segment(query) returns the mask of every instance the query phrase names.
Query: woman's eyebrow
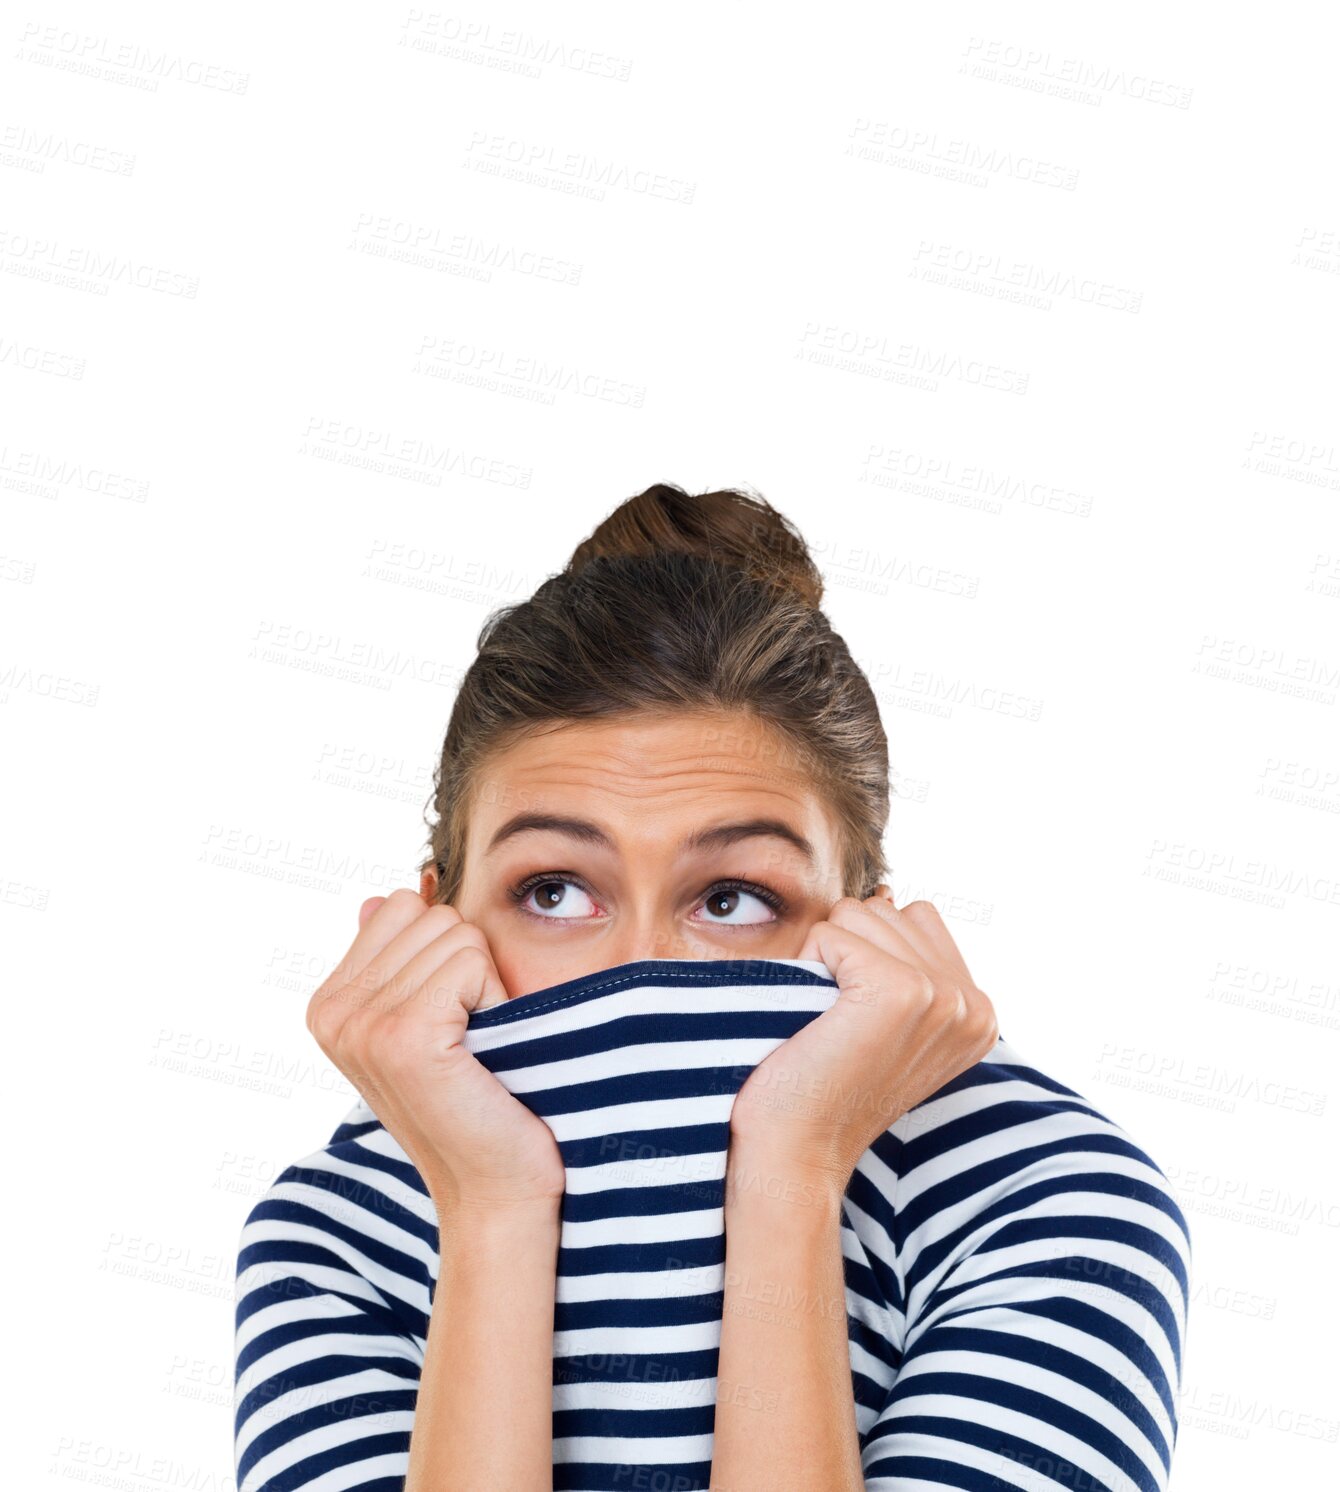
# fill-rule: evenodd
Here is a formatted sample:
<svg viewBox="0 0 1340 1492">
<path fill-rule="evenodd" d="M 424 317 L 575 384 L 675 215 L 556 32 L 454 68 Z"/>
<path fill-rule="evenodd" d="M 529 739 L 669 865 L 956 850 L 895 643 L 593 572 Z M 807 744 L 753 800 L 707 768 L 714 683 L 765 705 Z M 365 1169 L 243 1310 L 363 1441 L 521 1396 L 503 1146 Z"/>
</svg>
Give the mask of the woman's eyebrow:
<svg viewBox="0 0 1340 1492">
<path fill-rule="evenodd" d="M 508 839 L 525 832 L 542 831 L 558 833 L 579 841 L 611 850 L 615 848 L 613 841 L 599 826 L 589 821 L 571 817 L 535 812 L 523 812 L 510 817 L 494 832 L 483 852 L 486 857 Z"/>
<path fill-rule="evenodd" d="M 818 862 L 813 846 L 805 836 L 781 819 L 765 817 L 717 825 L 695 831 L 682 839 L 677 848 L 681 853 L 728 847 L 749 838 L 762 837 L 779 838 L 792 845 L 814 866 Z M 494 832 L 483 853 L 487 856 L 508 839 L 524 832 L 543 831 L 558 833 L 583 843 L 613 851 L 617 847 L 603 829 L 591 821 L 567 816 L 524 811 L 509 818 Z"/>
<path fill-rule="evenodd" d="M 683 838 L 678 847 L 681 852 L 728 847 L 745 839 L 757 837 L 770 837 L 782 839 L 798 850 L 814 866 L 818 862 L 813 846 L 808 839 L 783 820 L 766 817 L 718 825 L 697 831 Z"/>
</svg>

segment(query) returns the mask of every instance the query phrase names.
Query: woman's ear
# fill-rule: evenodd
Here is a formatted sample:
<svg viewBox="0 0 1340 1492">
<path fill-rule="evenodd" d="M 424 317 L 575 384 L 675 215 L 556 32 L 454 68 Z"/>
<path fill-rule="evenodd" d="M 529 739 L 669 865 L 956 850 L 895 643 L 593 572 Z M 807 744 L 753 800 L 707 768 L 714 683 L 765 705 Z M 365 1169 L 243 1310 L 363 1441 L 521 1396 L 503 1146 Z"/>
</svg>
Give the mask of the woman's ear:
<svg viewBox="0 0 1340 1492">
<path fill-rule="evenodd" d="M 421 873 L 420 895 L 427 904 L 432 905 L 436 896 L 437 886 L 437 876 L 435 867 L 430 866 Z"/>
</svg>

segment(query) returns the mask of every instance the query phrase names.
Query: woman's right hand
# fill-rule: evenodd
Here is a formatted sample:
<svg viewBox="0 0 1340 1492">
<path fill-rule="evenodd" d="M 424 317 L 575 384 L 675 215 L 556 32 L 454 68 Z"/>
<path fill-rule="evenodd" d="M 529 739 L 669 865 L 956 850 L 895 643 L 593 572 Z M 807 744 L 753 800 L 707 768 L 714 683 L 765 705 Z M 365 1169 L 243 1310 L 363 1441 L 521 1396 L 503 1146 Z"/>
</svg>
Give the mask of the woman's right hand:
<svg viewBox="0 0 1340 1492">
<path fill-rule="evenodd" d="M 325 1054 L 352 1083 L 416 1167 L 440 1215 L 446 1207 L 513 1208 L 522 1204 L 557 1203 L 564 1190 L 565 1170 L 554 1133 L 466 1049 L 463 1040 L 469 1013 L 508 999 L 483 933 L 447 904 L 429 905 L 418 893 L 403 887 L 385 898 L 371 898 L 360 908 L 360 930 L 343 960 L 310 999 L 306 1025 Z"/>
</svg>

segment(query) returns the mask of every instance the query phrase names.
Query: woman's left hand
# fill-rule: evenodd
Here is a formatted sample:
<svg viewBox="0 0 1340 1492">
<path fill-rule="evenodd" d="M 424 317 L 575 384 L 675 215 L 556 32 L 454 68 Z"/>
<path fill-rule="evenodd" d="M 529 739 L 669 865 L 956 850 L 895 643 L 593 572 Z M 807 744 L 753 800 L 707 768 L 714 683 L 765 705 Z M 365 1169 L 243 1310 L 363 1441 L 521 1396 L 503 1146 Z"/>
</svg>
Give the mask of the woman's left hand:
<svg viewBox="0 0 1340 1492">
<path fill-rule="evenodd" d="M 896 909 L 887 887 L 864 902 L 845 896 L 811 930 L 799 958 L 822 960 L 839 984 L 837 1001 L 774 1050 L 750 1075 L 736 1097 L 731 1116 L 731 1147 L 751 1172 L 762 1164 L 773 1178 L 831 1183 L 843 1190 L 868 1145 L 912 1107 L 984 1057 L 995 1046 L 999 1034 L 993 1005 L 975 983 L 934 905 L 924 900 Z M 748 1187 L 748 1176 L 735 1174 L 732 1187 Z"/>
</svg>

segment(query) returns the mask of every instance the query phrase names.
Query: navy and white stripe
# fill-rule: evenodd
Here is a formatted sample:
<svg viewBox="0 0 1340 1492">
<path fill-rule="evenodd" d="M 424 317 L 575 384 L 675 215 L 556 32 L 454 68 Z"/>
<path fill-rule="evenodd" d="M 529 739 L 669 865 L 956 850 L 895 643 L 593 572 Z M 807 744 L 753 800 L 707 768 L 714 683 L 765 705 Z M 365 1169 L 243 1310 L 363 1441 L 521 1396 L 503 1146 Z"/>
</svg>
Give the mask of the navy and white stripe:
<svg viewBox="0 0 1340 1492">
<path fill-rule="evenodd" d="M 863 1155 L 845 1195 L 841 1233 L 856 1416 L 868 1492 L 1081 1486 L 1096 1492 L 1164 1492 L 1175 1438 L 1191 1255 L 1186 1221 L 1162 1172 L 1125 1132 L 1070 1089 L 1027 1066 L 1002 1036 L 990 1055 L 898 1120 Z M 817 960 L 642 960 L 541 990 L 471 1016 L 466 1046 L 555 1131 L 566 1169 L 556 1287 L 553 1408 L 555 1492 L 607 1492 L 624 1487 L 708 1488 L 724 1283 L 724 1180 L 731 1105 L 750 1070 L 837 999 L 837 984 Z M 237 1268 L 235 1445 L 238 1492 L 402 1492 L 438 1265 L 436 1215 L 413 1164 L 361 1100 L 323 1148 L 286 1169 L 252 1207 L 241 1234 Z"/>
</svg>

